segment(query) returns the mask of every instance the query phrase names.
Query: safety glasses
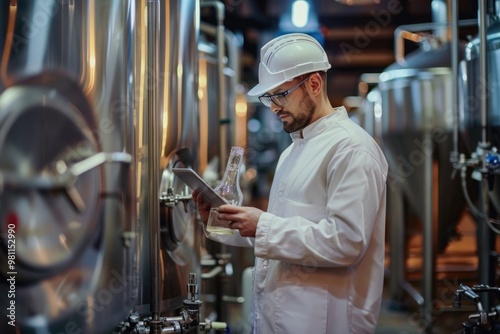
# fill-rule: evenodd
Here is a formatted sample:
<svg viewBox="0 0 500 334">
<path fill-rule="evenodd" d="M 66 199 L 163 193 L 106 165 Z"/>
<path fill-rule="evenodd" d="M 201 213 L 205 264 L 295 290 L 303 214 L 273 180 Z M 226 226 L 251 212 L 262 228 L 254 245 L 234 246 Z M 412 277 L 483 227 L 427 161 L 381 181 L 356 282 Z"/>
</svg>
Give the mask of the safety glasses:
<svg viewBox="0 0 500 334">
<path fill-rule="evenodd" d="M 273 103 L 279 107 L 284 107 L 288 102 L 286 98 L 286 96 L 287 96 L 292 93 L 310 77 L 308 76 L 296 85 L 289 89 L 283 92 L 271 95 L 265 94 L 258 97 L 261 103 L 268 107 L 271 107 L 272 103 Z"/>
</svg>

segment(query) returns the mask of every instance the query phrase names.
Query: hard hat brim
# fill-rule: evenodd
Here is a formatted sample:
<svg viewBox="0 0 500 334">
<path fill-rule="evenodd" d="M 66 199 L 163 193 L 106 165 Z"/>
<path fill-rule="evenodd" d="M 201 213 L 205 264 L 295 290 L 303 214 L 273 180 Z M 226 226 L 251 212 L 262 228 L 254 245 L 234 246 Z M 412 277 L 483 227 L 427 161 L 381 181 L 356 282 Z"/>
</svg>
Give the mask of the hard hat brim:
<svg viewBox="0 0 500 334">
<path fill-rule="evenodd" d="M 248 91 L 247 95 L 252 96 L 260 96 L 279 86 L 288 80 L 284 80 L 286 81 L 276 83 L 268 84 L 260 84 L 260 83 L 255 86 L 249 91 Z"/>
</svg>

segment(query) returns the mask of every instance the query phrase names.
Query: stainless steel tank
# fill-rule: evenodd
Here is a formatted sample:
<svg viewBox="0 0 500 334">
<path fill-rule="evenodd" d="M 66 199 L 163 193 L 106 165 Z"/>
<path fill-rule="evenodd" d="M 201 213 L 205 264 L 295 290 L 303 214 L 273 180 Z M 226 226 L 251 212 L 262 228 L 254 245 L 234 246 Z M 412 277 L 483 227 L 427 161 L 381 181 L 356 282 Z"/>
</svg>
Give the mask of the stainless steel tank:
<svg viewBox="0 0 500 334">
<path fill-rule="evenodd" d="M 425 158 L 430 158 L 435 162 L 438 182 L 433 192 L 438 192 L 438 226 L 436 230 L 439 234 L 439 250 L 444 250 L 450 238 L 454 233 L 454 227 L 458 221 L 465 204 L 460 188 L 460 180 L 451 178 L 453 168 L 448 158 L 453 146 L 453 123 L 451 91 L 451 82 L 450 43 L 437 47 L 422 48 L 407 56 L 404 65 L 396 63 L 390 66 L 381 74 L 379 87 L 382 103 L 382 131 L 383 145 L 388 151 L 392 172 L 389 184 L 402 187 L 413 211 L 423 219 L 425 199 L 428 195 L 422 185 Z"/>
<path fill-rule="evenodd" d="M 198 153 L 197 92 L 197 65 L 198 1 L 157 1 L 159 23 L 155 41 L 151 41 L 146 22 L 151 0 L 105 0 L 73 1 L 48 0 L 44 1 L 2 1 L 0 5 L 0 197 L 1 240 L 0 245 L 1 290 L 15 288 L 15 296 L 0 295 L 0 306 L 4 309 L 15 303 L 15 324 L 20 332 L 61 332 L 108 333 L 133 311 L 146 315 L 159 309 L 163 314 L 176 314 L 186 294 L 186 284 L 190 272 L 199 272 L 199 229 L 194 224 L 194 207 L 188 203 L 169 208 L 159 205 L 162 190 L 173 188 L 176 193 L 186 193 L 185 186 L 178 183 L 168 171 L 172 165 L 196 166 Z M 12 327 L 4 320 L 0 325 L 0 332 L 8 334 Z M 153 69 L 151 58 L 154 51 L 158 56 Z M 154 133 L 151 124 L 153 119 L 159 120 Z M 15 254 L 10 242 L 15 237 Z M 6 280 L 12 277 L 15 285 Z"/>
<path fill-rule="evenodd" d="M 450 42 L 447 26 L 447 12 L 445 1 L 432 1 L 434 23 L 400 27 L 395 33 L 396 37 L 407 35 L 420 40 L 420 47 L 404 57 L 396 56 L 397 62 L 388 67 L 380 74 L 378 89 L 380 93 L 381 109 L 381 145 L 389 162 L 388 193 L 388 214 L 391 242 L 391 293 L 393 298 L 401 299 L 401 290 L 406 290 L 422 308 L 425 326 L 429 329 L 432 325 L 432 302 L 435 293 L 436 265 L 437 254 L 444 252 L 448 244 L 457 234 L 456 228 L 466 207 L 459 177 L 452 178 L 454 169 L 450 161 L 450 154 L 454 147 L 454 123 L 452 87 L 452 48 L 456 46 Z M 406 280 L 406 269 L 405 260 L 400 253 L 406 246 L 405 241 L 407 225 L 415 222 L 419 223 L 422 245 L 422 274 L 420 287 L 415 287 Z M 432 34 L 417 34 L 404 29 L 413 29 L 419 32 L 432 30 Z M 459 42 L 455 54 L 462 55 L 463 47 Z M 404 45 L 402 38 L 397 40 L 397 46 Z"/>
<path fill-rule="evenodd" d="M 480 68 L 480 35 L 473 38 L 465 49 L 465 59 L 461 62 L 460 83 L 463 90 L 460 109 L 460 129 L 464 144 L 467 149 L 466 153 L 474 152 L 479 147 L 479 143 L 485 140 L 493 147 L 500 148 L 500 97 L 498 93 L 500 86 L 500 49 L 499 45 L 500 37 L 500 6 L 497 1 L 493 10 L 488 11 L 489 15 L 486 21 L 486 62 L 487 70 L 486 78 L 481 75 Z M 491 174 L 492 187 L 488 193 L 496 211 L 500 213 L 500 176 Z M 481 107 L 482 99 L 486 99 L 486 116 L 483 120 Z M 485 96 L 480 92 L 484 86 Z"/>
</svg>

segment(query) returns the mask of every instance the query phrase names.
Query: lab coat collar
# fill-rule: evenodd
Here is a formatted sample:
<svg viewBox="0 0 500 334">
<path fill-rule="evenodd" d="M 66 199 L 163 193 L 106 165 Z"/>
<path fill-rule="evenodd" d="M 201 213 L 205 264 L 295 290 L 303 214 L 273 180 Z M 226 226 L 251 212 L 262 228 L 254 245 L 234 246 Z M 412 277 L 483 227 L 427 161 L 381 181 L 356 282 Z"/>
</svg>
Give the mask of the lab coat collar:
<svg viewBox="0 0 500 334">
<path fill-rule="evenodd" d="M 330 126 L 330 122 L 326 120 L 330 120 L 336 122 L 348 118 L 347 111 L 344 106 L 334 108 L 333 112 L 317 120 L 303 129 L 295 132 L 289 134 L 291 135 L 292 141 L 302 140 L 311 138 L 324 131 L 324 129 Z"/>
</svg>

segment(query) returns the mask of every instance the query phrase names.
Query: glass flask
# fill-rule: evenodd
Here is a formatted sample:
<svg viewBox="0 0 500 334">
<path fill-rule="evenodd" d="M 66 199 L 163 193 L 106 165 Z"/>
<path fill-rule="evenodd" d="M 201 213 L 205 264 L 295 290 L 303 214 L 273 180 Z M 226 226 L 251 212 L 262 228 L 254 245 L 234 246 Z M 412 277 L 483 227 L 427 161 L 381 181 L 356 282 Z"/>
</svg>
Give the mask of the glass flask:
<svg viewBox="0 0 500 334">
<path fill-rule="evenodd" d="M 214 190 L 230 204 L 240 206 L 243 200 L 243 195 L 239 183 L 241 162 L 242 163 L 244 149 L 241 147 L 233 146 L 231 149 L 224 175 L 221 182 Z M 217 219 L 218 209 L 217 207 L 212 207 L 210 213 L 206 230 L 209 233 L 224 234 L 232 234 L 235 232 L 228 227 L 229 221 L 225 221 Z"/>
</svg>

